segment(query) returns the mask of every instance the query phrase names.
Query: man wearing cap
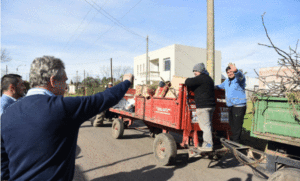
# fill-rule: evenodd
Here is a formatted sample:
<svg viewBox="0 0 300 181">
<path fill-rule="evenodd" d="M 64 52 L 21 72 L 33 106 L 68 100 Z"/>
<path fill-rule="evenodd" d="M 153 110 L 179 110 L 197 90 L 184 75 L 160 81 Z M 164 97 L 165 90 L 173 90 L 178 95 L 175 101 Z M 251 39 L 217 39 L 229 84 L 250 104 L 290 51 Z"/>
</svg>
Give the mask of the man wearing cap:
<svg viewBox="0 0 300 181">
<path fill-rule="evenodd" d="M 109 82 L 108 85 L 107 89 L 108 88 L 114 87 L 113 86 L 112 82 Z"/>
<path fill-rule="evenodd" d="M 213 151 L 212 128 L 212 119 L 213 113 L 215 109 L 216 104 L 215 101 L 214 86 L 214 82 L 212 78 L 210 77 L 208 72 L 206 71 L 205 66 L 203 63 L 197 63 L 193 68 L 193 70 L 195 77 L 186 79 L 185 83 L 189 89 L 190 88 L 193 91 L 195 95 L 196 109 L 196 114 L 197 116 L 200 129 L 203 131 L 203 142 L 202 147 L 198 147 L 199 152 L 200 151 Z"/>
<path fill-rule="evenodd" d="M 241 141 L 240 136 L 241 138 L 242 127 L 244 119 L 244 116 L 246 112 L 246 107 L 247 101 L 245 91 L 246 82 L 246 78 L 245 77 L 241 71 L 237 70 L 235 64 L 231 63 L 230 62 L 227 68 L 226 67 L 226 72 L 228 76 L 228 80 L 227 78 L 222 84 L 215 86 L 216 89 L 225 89 L 226 100 L 226 104 L 229 109 L 229 122 L 231 129 L 232 134 L 230 139 L 235 142 L 239 143 Z"/>
</svg>

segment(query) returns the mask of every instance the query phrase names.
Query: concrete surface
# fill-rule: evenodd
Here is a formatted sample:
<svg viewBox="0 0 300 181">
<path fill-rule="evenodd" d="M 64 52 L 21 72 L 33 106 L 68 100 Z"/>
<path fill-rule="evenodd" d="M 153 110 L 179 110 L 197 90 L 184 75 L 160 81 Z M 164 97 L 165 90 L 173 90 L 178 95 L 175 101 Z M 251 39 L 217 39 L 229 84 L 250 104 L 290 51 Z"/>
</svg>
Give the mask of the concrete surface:
<svg viewBox="0 0 300 181">
<path fill-rule="evenodd" d="M 81 127 L 79 133 L 78 142 L 76 164 L 76 168 L 74 176 L 74 181 L 124 181 L 128 180 L 133 181 L 164 181 L 168 180 L 177 181 L 256 181 L 267 180 L 247 166 L 243 166 L 229 153 L 224 156 L 218 161 L 207 159 L 209 158 L 195 157 L 190 158 L 186 150 L 178 150 L 175 164 L 168 166 L 158 166 L 153 154 L 153 144 L 154 138 L 149 137 L 149 130 L 133 130 L 125 129 L 123 139 L 114 139 L 111 135 L 111 123 L 106 121 L 104 127 L 92 127 L 90 121 L 86 121 Z M 142 122 L 137 121 L 133 126 L 137 127 L 144 126 Z M 181 138 L 177 135 L 176 140 Z"/>
</svg>

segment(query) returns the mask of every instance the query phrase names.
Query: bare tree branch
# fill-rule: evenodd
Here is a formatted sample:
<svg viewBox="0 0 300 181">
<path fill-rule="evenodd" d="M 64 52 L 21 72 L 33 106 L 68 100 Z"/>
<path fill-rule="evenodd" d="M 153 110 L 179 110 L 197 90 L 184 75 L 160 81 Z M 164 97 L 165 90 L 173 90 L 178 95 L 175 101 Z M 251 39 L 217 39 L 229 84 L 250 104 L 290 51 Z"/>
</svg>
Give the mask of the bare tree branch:
<svg viewBox="0 0 300 181">
<path fill-rule="evenodd" d="M 1 63 L 6 62 L 12 61 L 11 60 L 11 56 L 10 58 L 9 54 L 6 49 L 1 49 Z"/>
<path fill-rule="evenodd" d="M 265 12 L 262 16 L 262 23 L 265 30 L 267 36 L 272 46 L 258 43 L 260 44 L 259 45 L 265 46 L 269 48 L 273 48 L 282 58 L 278 60 L 278 64 L 280 65 L 279 69 L 275 75 L 261 76 L 254 70 L 257 75 L 258 75 L 258 79 L 265 85 L 268 87 L 268 90 L 262 90 L 260 89 L 255 92 L 259 94 L 266 96 L 271 96 L 286 97 L 286 93 L 287 94 L 293 91 L 296 91 L 296 88 L 300 86 L 300 68 L 298 60 L 299 54 L 298 52 L 297 54 L 297 50 L 299 39 L 297 42 L 295 50 L 290 47 L 289 48 L 290 52 L 288 53 L 279 48 L 274 45 L 270 37 L 269 37 L 267 29 L 264 23 L 264 18 Z M 272 82 L 269 81 L 272 76 L 276 76 L 277 79 L 279 79 L 279 82 L 272 81 Z M 283 67 L 289 71 L 283 70 L 282 70 Z"/>
</svg>

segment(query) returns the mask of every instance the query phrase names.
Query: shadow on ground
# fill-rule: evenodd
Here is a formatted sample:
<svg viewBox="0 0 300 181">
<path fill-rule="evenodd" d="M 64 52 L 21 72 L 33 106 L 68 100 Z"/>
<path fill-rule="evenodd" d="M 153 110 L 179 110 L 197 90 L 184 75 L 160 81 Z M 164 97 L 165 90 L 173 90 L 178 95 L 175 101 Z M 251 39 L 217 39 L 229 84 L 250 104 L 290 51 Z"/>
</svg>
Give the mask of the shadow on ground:
<svg viewBox="0 0 300 181">
<path fill-rule="evenodd" d="M 245 181 L 252 181 L 253 175 L 251 174 L 247 174 L 248 177 L 247 177 Z M 232 178 L 226 181 L 242 181 L 242 179 L 240 178 L 235 178 L 237 177 L 233 178 Z"/>
<path fill-rule="evenodd" d="M 163 181 L 168 180 L 173 177 L 175 170 L 183 168 L 192 163 L 198 161 L 202 159 L 209 159 L 206 157 L 191 157 L 190 159 L 188 153 L 178 153 L 176 159 L 176 161 L 169 165 L 164 167 L 153 165 L 149 165 L 142 168 L 127 172 L 121 172 L 109 175 L 102 176 L 91 180 L 94 181 L 119 181 L 123 180 L 152 181 L 152 180 L 159 181 Z M 207 167 L 213 169 L 224 169 L 243 166 L 236 159 L 232 153 L 228 153 L 219 159 L 211 159 L 211 161 Z M 138 159 L 145 156 L 153 154 L 153 152 L 148 153 L 126 159 L 121 160 L 105 165 L 104 165 L 87 170 L 83 171 L 79 165 L 76 165 L 73 181 L 87 181 L 85 174 L 88 172 L 93 171 L 118 164 L 134 159 Z M 248 174 L 246 181 L 252 181 L 253 177 L 253 174 Z M 241 181 L 242 179 L 235 177 L 228 180 L 229 181 Z M 76 156 L 78 156 L 81 148 L 77 147 Z"/>
<path fill-rule="evenodd" d="M 241 144 L 252 147 L 259 150 L 264 151 L 266 147 L 268 141 L 266 140 L 261 139 L 250 136 L 250 131 L 247 130 L 243 128 L 241 136 Z"/>
<path fill-rule="evenodd" d="M 140 169 L 135 170 L 128 172 L 122 172 L 97 178 L 90 181 L 122 181 L 126 180 L 137 181 L 154 181 L 152 180 L 159 181 L 164 181 L 168 180 L 173 176 L 175 168 L 159 168 L 161 167 L 154 168 L 157 166 L 153 165 L 148 165 L 150 166 L 146 166 Z"/>
<path fill-rule="evenodd" d="M 74 174 L 73 181 L 89 181 L 84 174 L 83 171 L 82 167 L 78 165 L 75 165 L 75 170 Z"/>
<path fill-rule="evenodd" d="M 149 137 L 149 134 L 148 133 L 145 133 L 141 134 L 133 134 L 131 135 L 125 134 L 119 139 L 137 139 L 142 138 Z"/>
<path fill-rule="evenodd" d="M 76 158 L 80 158 L 83 157 L 78 155 L 81 153 L 81 148 L 77 145 L 76 149 L 75 158 L 78 159 Z"/>
</svg>

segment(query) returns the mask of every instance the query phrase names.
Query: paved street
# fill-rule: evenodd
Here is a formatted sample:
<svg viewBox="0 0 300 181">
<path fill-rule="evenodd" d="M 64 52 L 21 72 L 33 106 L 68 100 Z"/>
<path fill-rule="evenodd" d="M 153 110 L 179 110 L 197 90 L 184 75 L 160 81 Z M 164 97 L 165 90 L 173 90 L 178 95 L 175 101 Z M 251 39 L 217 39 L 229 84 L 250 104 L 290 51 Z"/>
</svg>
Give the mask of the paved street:
<svg viewBox="0 0 300 181">
<path fill-rule="evenodd" d="M 88 120 L 81 126 L 78 139 L 78 143 L 76 163 L 76 169 L 74 177 L 74 181 L 122 181 L 140 181 L 163 181 L 167 180 L 178 181 L 256 181 L 266 180 L 254 173 L 250 167 L 241 165 L 235 160 L 231 154 L 226 154 L 220 161 L 212 161 L 207 158 L 196 157 L 189 158 L 186 150 L 178 150 L 177 161 L 176 165 L 166 166 L 158 166 L 153 154 L 153 143 L 154 139 L 148 136 L 149 132 L 146 130 L 124 130 L 124 138 L 116 140 L 111 135 L 111 123 L 105 122 L 104 127 L 93 128 Z M 143 122 L 136 122 L 133 126 L 142 126 Z"/>
</svg>

